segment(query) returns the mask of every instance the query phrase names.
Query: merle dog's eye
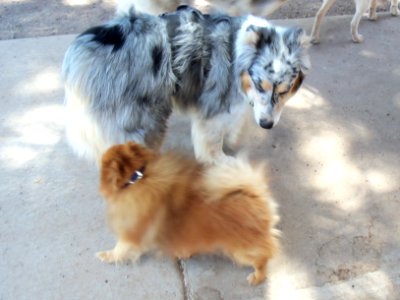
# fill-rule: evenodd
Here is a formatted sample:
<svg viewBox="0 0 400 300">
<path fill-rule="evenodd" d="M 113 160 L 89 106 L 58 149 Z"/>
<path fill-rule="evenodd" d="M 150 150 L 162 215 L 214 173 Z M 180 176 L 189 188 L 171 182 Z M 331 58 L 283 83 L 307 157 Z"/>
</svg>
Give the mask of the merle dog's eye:
<svg viewBox="0 0 400 300">
<path fill-rule="evenodd" d="M 287 94 L 290 90 L 290 84 L 284 83 L 282 83 L 276 86 L 276 91 L 279 96 L 283 96 Z"/>
<path fill-rule="evenodd" d="M 290 91 L 289 90 L 282 92 L 278 93 L 279 96 L 284 96 L 285 95 Z"/>
<path fill-rule="evenodd" d="M 257 81 L 255 87 L 256 85 L 256 89 L 260 92 L 265 92 L 265 91 L 262 86 L 262 81 L 261 79 Z"/>
<path fill-rule="evenodd" d="M 271 69 L 272 65 L 272 62 L 269 63 L 263 67 L 265 68 L 263 69 L 267 70 Z"/>
</svg>

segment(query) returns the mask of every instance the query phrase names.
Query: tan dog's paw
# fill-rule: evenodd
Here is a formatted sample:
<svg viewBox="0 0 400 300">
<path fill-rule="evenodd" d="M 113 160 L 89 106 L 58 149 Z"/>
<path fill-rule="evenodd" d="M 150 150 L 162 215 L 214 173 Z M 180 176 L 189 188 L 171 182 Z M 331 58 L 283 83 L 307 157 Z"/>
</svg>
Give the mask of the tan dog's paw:
<svg viewBox="0 0 400 300">
<path fill-rule="evenodd" d="M 111 251 L 104 251 L 98 252 L 95 254 L 97 258 L 101 260 L 102 262 L 109 263 L 119 262 L 120 260 L 114 254 L 113 250 L 109 250 Z"/>
<path fill-rule="evenodd" d="M 263 282 L 266 278 L 264 275 L 264 277 L 262 276 L 258 276 L 257 277 L 256 272 L 254 272 L 249 275 L 248 274 L 247 280 L 249 284 L 255 286 L 253 285 L 257 285 Z"/>
<path fill-rule="evenodd" d="M 140 257 L 142 253 L 140 249 L 136 247 L 131 243 L 120 239 L 112 250 L 106 251 L 102 251 L 95 254 L 102 261 L 108 263 L 118 263 L 128 261 L 134 262 Z"/>
<path fill-rule="evenodd" d="M 129 251 L 129 253 L 124 253 L 123 255 L 120 253 L 116 253 L 116 251 L 114 250 L 108 250 L 110 251 L 105 251 L 97 252 L 96 255 L 97 258 L 106 263 L 121 263 L 127 261 L 135 262 L 140 256 L 140 253 L 135 252 L 133 251 Z"/>
</svg>

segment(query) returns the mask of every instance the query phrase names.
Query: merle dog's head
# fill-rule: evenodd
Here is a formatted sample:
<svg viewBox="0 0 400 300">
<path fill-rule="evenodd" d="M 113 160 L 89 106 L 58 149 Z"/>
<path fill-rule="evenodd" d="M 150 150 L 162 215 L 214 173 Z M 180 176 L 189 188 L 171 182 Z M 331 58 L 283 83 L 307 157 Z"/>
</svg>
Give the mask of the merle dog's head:
<svg viewBox="0 0 400 300">
<path fill-rule="evenodd" d="M 263 19 L 255 18 L 247 21 L 242 28 L 238 41 L 237 47 L 241 47 L 237 51 L 241 53 L 245 67 L 240 71 L 241 79 L 241 83 L 243 91 L 254 108 L 254 115 L 257 123 L 263 128 L 270 129 L 278 123 L 284 104 L 298 91 L 304 79 L 306 71 L 309 69 L 309 61 L 306 50 L 308 44 L 304 30 L 299 28 L 286 28 L 273 26 Z"/>
</svg>

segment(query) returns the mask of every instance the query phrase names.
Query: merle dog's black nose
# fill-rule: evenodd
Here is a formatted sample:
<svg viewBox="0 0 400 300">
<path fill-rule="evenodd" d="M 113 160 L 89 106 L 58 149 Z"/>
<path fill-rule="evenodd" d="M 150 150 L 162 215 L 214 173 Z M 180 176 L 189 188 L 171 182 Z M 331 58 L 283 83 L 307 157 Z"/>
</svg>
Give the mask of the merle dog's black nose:
<svg viewBox="0 0 400 300">
<path fill-rule="evenodd" d="M 259 123 L 260 126 L 265 129 L 271 129 L 273 127 L 274 123 L 273 121 L 269 121 L 265 119 L 261 119 Z"/>
</svg>

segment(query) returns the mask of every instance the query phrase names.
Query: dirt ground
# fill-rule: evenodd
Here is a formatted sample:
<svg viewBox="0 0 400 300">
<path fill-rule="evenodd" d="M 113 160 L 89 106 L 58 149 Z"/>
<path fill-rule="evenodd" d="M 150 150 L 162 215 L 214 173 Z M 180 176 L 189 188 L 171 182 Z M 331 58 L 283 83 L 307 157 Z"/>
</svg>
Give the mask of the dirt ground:
<svg viewBox="0 0 400 300">
<path fill-rule="evenodd" d="M 30 37 L 55 35 L 73 33 L 78 33 L 91 26 L 99 24 L 108 20 L 113 16 L 115 8 L 115 0 L 17 0 L 0 0 L 0 39 L 12 39 Z M 321 4 L 321 0 L 288 0 L 288 2 L 268 18 L 273 19 L 301 18 L 314 16 Z M 350 0 L 338 0 L 329 12 L 328 15 L 336 15 L 353 14 L 354 10 L 354 3 Z"/>
</svg>

